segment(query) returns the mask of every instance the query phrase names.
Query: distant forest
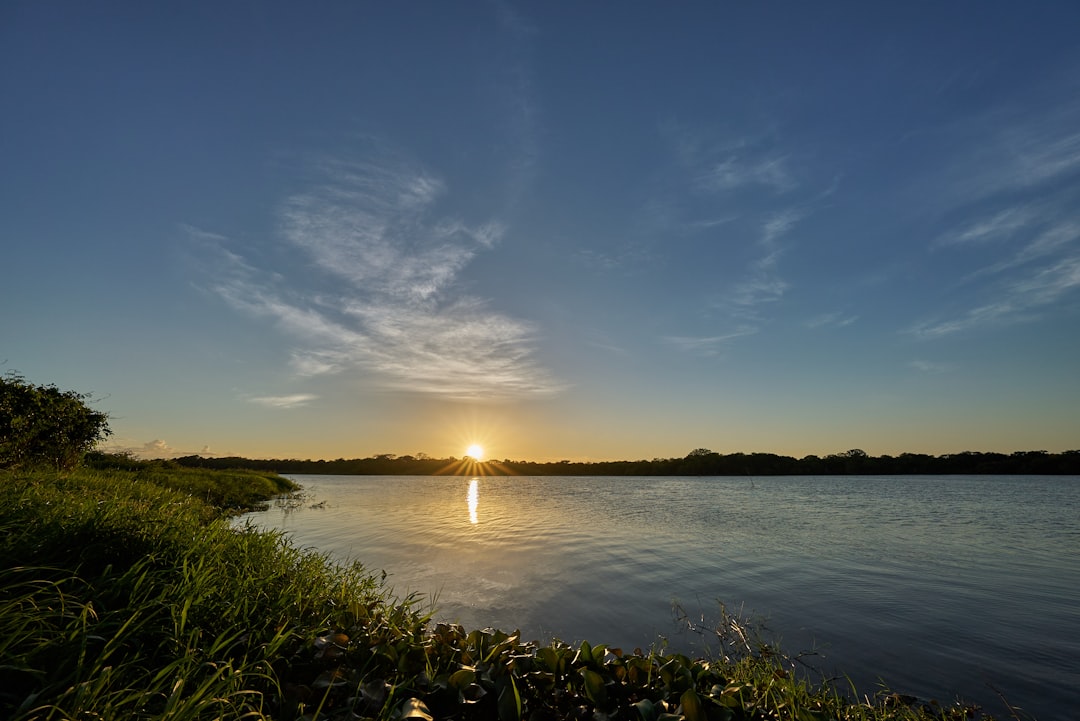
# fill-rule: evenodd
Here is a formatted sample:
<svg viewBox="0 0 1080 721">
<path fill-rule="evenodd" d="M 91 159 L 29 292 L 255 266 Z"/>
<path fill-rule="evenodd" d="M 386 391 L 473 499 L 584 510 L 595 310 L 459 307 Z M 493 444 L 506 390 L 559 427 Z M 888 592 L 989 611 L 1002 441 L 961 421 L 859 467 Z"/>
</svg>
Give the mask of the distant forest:
<svg viewBox="0 0 1080 721">
<path fill-rule="evenodd" d="M 281 459 L 263 460 L 234 457 L 203 457 L 196 455 L 177 458 L 173 461 L 182 466 L 224 469 L 242 468 L 294 474 L 389 475 L 482 475 L 559 476 L 745 476 L 800 475 L 1019 474 L 1080 475 L 1080 449 L 1053 454 L 1045 451 L 1019 451 L 1010 454 L 967 452 L 937 456 L 909 453 L 873 457 L 859 449 L 823 456 L 809 455 L 800 459 L 768 453 L 743 453 L 721 454 L 700 447 L 681 458 L 655 458 L 650 460 L 589 462 L 562 461 L 538 462 L 505 460 L 480 462 L 468 457 L 436 459 L 423 454 L 401 456 L 385 454 L 359 459 L 313 460 Z"/>
</svg>

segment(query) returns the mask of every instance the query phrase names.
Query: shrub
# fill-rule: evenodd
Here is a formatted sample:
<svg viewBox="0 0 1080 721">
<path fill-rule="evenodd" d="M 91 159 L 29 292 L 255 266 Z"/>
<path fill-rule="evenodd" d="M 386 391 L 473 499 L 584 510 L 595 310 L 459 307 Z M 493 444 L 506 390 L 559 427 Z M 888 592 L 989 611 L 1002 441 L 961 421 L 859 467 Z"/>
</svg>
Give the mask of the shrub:
<svg viewBox="0 0 1080 721">
<path fill-rule="evenodd" d="M 80 463 L 85 453 L 110 435 L 107 414 L 91 409 L 87 404 L 88 396 L 72 391 L 62 391 L 54 385 L 33 385 L 17 374 L 9 373 L 0 378 L 0 468 L 19 468 L 46 466 L 58 469 L 71 469 Z"/>
</svg>

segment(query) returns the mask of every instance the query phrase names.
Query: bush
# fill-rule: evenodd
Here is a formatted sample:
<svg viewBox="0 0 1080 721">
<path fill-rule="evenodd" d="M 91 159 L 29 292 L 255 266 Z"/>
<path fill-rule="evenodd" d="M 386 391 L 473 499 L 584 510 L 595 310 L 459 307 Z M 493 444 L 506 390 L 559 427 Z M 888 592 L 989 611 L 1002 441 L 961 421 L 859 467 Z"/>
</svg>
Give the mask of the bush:
<svg viewBox="0 0 1080 721">
<path fill-rule="evenodd" d="M 107 414 L 91 409 L 86 402 L 89 396 L 71 391 L 62 391 L 54 385 L 35 386 L 17 374 L 9 373 L 0 378 L 0 467 L 10 469 L 43 466 L 66 470 L 77 466 L 88 451 L 111 434 Z"/>
</svg>

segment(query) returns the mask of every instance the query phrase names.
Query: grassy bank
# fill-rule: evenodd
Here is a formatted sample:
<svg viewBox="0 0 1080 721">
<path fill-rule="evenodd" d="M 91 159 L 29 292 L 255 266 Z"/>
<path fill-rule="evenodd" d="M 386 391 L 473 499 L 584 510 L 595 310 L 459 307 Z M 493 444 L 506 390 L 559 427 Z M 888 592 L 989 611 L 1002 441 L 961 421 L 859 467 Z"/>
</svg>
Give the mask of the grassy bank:
<svg viewBox="0 0 1080 721">
<path fill-rule="evenodd" d="M 663 721 L 878 719 L 966 718 L 968 709 L 912 703 L 887 694 L 857 702 L 806 681 L 793 660 L 748 638 L 737 622 L 719 630 L 723 657 L 708 661 L 582 644 L 537 646 L 500 631 L 469 631 L 450 624 L 432 624 L 414 599 L 394 599 L 378 579 L 358 565 L 345 567 L 293 546 L 275 533 L 230 528 L 228 512 L 289 490 L 288 481 L 268 474 L 216 472 L 131 463 L 130 467 L 57 473 L 0 473 L 0 719 L 236 718 L 318 719 L 575 719 Z"/>
</svg>

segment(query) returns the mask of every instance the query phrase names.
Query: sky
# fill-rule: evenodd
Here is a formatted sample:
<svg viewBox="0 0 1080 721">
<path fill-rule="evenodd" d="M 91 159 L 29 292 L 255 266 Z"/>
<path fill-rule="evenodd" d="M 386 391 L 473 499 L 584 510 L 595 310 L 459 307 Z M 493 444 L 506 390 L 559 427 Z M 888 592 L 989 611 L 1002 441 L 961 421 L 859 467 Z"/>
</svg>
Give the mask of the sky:
<svg viewBox="0 0 1080 721">
<path fill-rule="evenodd" d="M 859 447 L 871 454 L 1080 449 L 1080 7 L 1073 2 L 597 3 L 559 2 L 14 2 L 0 4 L 0 370 L 87 394 L 111 417 L 109 447 L 152 458 L 196 454 L 276 458 L 359 458 L 383 453 L 461 457 L 472 443 L 496 460 L 601 460 L 681 457 L 694 449 L 821 456 Z"/>
</svg>

